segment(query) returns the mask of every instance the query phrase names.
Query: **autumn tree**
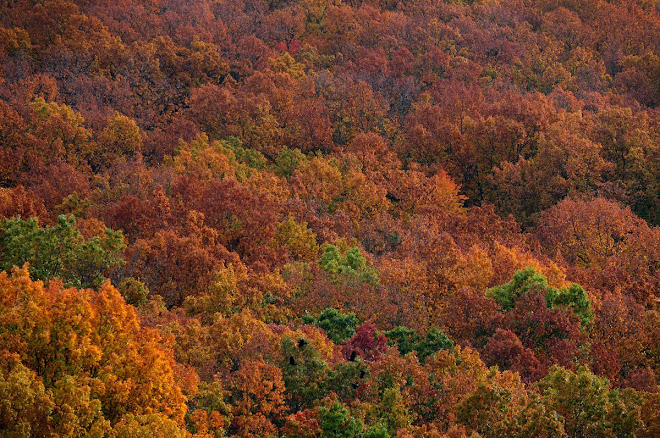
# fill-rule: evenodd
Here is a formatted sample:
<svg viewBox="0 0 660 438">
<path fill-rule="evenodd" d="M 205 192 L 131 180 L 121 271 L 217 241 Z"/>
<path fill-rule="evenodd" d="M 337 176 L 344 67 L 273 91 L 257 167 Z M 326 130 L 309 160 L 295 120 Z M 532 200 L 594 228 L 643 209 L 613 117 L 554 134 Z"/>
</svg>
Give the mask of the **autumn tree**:
<svg viewBox="0 0 660 438">
<path fill-rule="evenodd" d="M 234 407 L 231 428 L 237 435 L 249 437 L 254 436 L 267 436 L 276 433 L 278 423 L 283 420 L 286 409 L 284 392 L 285 386 L 280 369 L 259 360 L 244 363 L 232 377 L 230 389 L 232 403 Z"/>
<path fill-rule="evenodd" d="M 42 435 L 55 434 L 79 435 L 91 432 L 100 436 L 114 429 L 119 433 L 128 427 L 170 431 L 180 433 L 186 408 L 185 399 L 175 378 L 171 343 L 160 332 L 140 326 L 135 310 L 125 303 L 118 291 L 107 282 L 97 291 L 63 288 L 61 282 L 53 280 L 46 289 L 41 281 L 32 281 L 26 269 L 15 268 L 11 274 L 0 273 L 0 287 L 3 292 L 0 342 L 3 353 L 3 388 L 11 388 L 20 378 L 25 389 L 11 397 L 11 402 L 3 407 L 3 421 L 12 421 L 7 427 L 22 427 L 24 432 Z M 26 430 L 26 423 L 15 423 L 11 420 L 29 404 L 34 420 Z"/>
</svg>

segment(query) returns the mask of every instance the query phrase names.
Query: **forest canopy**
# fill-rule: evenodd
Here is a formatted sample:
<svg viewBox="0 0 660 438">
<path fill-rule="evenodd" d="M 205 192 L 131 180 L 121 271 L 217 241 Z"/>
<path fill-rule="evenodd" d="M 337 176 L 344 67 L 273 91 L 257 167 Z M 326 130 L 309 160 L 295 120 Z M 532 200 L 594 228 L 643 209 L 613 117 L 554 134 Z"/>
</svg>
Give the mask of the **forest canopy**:
<svg viewBox="0 0 660 438">
<path fill-rule="evenodd" d="M 348 437 L 656 437 L 660 433 L 660 2 L 649 0 L 28 0 L 0 2 L 0 435 L 22 437 Z"/>
</svg>

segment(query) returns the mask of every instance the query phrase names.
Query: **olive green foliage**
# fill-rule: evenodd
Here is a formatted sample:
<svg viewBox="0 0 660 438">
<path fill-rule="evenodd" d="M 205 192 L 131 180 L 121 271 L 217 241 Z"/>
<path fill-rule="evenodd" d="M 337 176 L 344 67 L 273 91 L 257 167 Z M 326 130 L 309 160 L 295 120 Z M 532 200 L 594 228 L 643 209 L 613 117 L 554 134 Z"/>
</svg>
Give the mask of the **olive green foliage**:
<svg viewBox="0 0 660 438">
<path fill-rule="evenodd" d="M 275 239 L 278 245 L 287 249 L 296 260 L 307 261 L 315 260 L 318 256 L 318 248 L 316 235 L 312 230 L 308 228 L 306 222 L 300 223 L 296 222 L 293 217 L 289 217 L 286 221 L 281 222 L 276 225 Z"/>
<path fill-rule="evenodd" d="M 140 306 L 146 303 L 149 291 L 144 283 L 132 277 L 128 277 L 121 282 L 118 288 L 127 303 L 136 306 Z"/>
<path fill-rule="evenodd" d="M 214 379 L 213 381 L 201 383 L 196 394 L 188 402 L 188 411 L 186 415 L 186 422 L 188 427 L 194 429 L 194 422 L 190 415 L 197 411 L 203 411 L 210 415 L 215 412 L 221 414 L 224 420 L 224 427 L 228 426 L 231 415 L 231 406 L 226 402 L 229 392 L 223 388 L 219 381 Z"/>
<path fill-rule="evenodd" d="M 53 278 L 58 278 L 64 281 L 66 285 L 81 288 L 99 287 L 105 279 L 105 274 L 108 269 L 119 266 L 124 263 L 119 254 L 125 249 L 122 232 L 106 229 L 104 236 L 85 239 L 75 227 L 76 221 L 74 217 L 61 215 L 54 227 L 40 227 L 36 217 L 25 220 L 20 218 L 6 219 L 0 223 L 0 270 L 6 270 L 28 263 L 32 278 L 46 281 Z"/>
<path fill-rule="evenodd" d="M 540 437 L 551 438 L 563 438 L 567 437 L 564 425 L 564 419 L 555 411 L 543 405 L 543 401 L 537 393 L 530 391 L 530 398 L 526 400 L 516 400 L 515 394 L 511 389 L 492 381 L 480 383 L 471 394 L 464 398 L 456 408 L 456 414 L 458 419 L 485 438 L 497 438 L 501 437 L 518 438 Z"/>
<path fill-rule="evenodd" d="M 287 404 L 295 411 L 314 408 L 320 400 L 331 394 L 337 396 L 340 401 L 349 401 L 354 399 L 356 395 L 356 389 L 355 384 L 361 381 L 368 372 L 368 366 L 359 358 L 354 361 L 340 362 L 331 367 L 320 355 L 312 343 L 303 338 L 297 339 L 285 337 L 281 344 L 283 362 L 280 366 L 285 384 L 287 400 Z"/>
<path fill-rule="evenodd" d="M 357 390 L 355 384 L 360 382 L 368 372 L 368 365 L 363 361 L 361 357 L 357 357 L 355 361 L 347 361 L 338 363 L 329 371 L 327 380 L 328 390 L 337 395 L 340 401 L 349 402 L 355 398 Z"/>
<path fill-rule="evenodd" d="M 291 149 L 284 147 L 280 152 L 275 160 L 275 164 L 277 169 L 277 172 L 288 179 L 294 172 L 297 168 L 300 163 L 306 159 L 305 155 L 298 149 Z"/>
<path fill-rule="evenodd" d="M 336 344 L 341 344 L 348 340 L 355 334 L 355 330 L 359 322 L 357 317 L 353 313 L 343 314 L 336 309 L 332 308 L 323 309 L 317 319 L 310 315 L 303 316 L 303 321 L 307 324 L 312 324 L 316 325 L 324 330 L 328 338 Z"/>
<path fill-rule="evenodd" d="M 351 416 L 348 410 L 340 402 L 336 402 L 328 408 L 324 407 L 320 407 L 320 415 L 319 424 L 323 432 L 322 436 L 329 438 L 389 438 L 390 436 L 385 426 L 379 424 L 365 431 L 362 421 Z"/>
<path fill-rule="evenodd" d="M 417 332 L 406 327 L 400 326 L 391 330 L 384 332 L 390 346 L 396 345 L 401 354 L 405 355 L 413 351 L 417 353 L 418 358 L 423 362 L 428 357 L 440 350 L 452 350 L 454 343 L 445 333 L 436 328 L 430 329 L 424 337 L 420 336 Z"/>
<path fill-rule="evenodd" d="M 2 430 L 2 436 L 13 436 L 20 437 L 38 433 L 43 424 L 47 422 L 54 405 L 51 395 L 47 393 L 43 383 L 33 371 L 20 364 L 3 364 L 3 368 L 0 372 L 0 412 L 0 430 Z"/>
<path fill-rule="evenodd" d="M 377 424 L 367 430 L 364 434 L 364 438 L 388 438 L 391 436 L 388 432 L 387 426 L 381 424 Z"/>
<path fill-rule="evenodd" d="M 320 412 L 319 424 L 323 432 L 323 436 L 330 438 L 352 438 L 361 437 L 363 426 L 361 422 L 350 415 L 347 409 L 338 402 L 336 402 L 329 408 L 321 407 Z"/>
<path fill-rule="evenodd" d="M 234 137 L 228 137 L 222 141 L 223 145 L 232 151 L 236 160 L 240 163 L 253 169 L 262 170 L 266 165 L 266 158 L 258 151 L 254 149 L 244 147 L 241 141 Z"/>
<path fill-rule="evenodd" d="M 528 267 L 522 270 L 518 270 L 514 275 L 512 280 L 505 284 L 491 288 L 487 291 L 487 295 L 492 298 L 505 310 L 509 310 L 513 309 L 518 298 L 532 289 L 536 287 L 546 289 L 548 286 L 547 279 L 533 268 Z"/>
<path fill-rule="evenodd" d="M 444 333 L 436 328 L 431 328 L 427 333 L 422 340 L 415 344 L 415 349 L 419 358 L 423 362 L 425 358 L 429 357 L 439 350 L 451 350 L 453 347 L 453 341 Z"/>
<path fill-rule="evenodd" d="M 325 394 L 328 365 L 319 355 L 314 346 L 304 340 L 297 341 L 287 337 L 282 340 L 281 346 L 284 360 L 284 364 L 281 366 L 289 404 L 295 411 L 307 408 L 312 408 L 314 403 Z"/>
<path fill-rule="evenodd" d="M 399 351 L 403 355 L 405 355 L 416 349 L 414 348 L 421 339 L 419 335 L 416 331 L 403 326 L 399 326 L 391 330 L 383 332 L 387 338 L 387 342 L 390 347 L 396 345 Z"/>
<path fill-rule="evenodd" d="M 573 437 L 634 437 L 636 429 L 641 425 L 638 407 L 640 402 L 639 397 L 633 389 L 611 389 L 608 380 L 595 375 L 585 368 L 581 368 L 575 372 L 556 366 L 551 369 L 549 374 L 536 385 L 541 392 L 543 403 L 548 410 L 555 411 L 563 417 L 567 435 Z"/>
<path fill-rule="evenodd" d="M 342 253 L 336 245 L 326 245 L 323 249 L 323 253 L 319 261 L 320 267 L 332 276 L 333 280 L 338 283 L 344 281 L 357 280 L 364 283 L 372 285 L 377 285 L 379 280 L 377 271 L 373 267 L 367 266 L 365 257 L 358 247 L 351 248 Z"/>
<path fill-rule="evenodd" d="M 593 314 L 591 310 L 591 305 L 587 295 L 583 288 L 577 284 L 572 284 L 568 287 L 558 289 L 549 286 L 546 277 L 539 273 L 534 268 L 528 267 L 516 272 L 512 280 L 505 284 L 491 288 L 487 291 L 487 295 L 492 298 L 499 304 L 501 308 L 508 311 L 514 308 L 517 301 L 521 296 L 534 289 L 538 289 L 544 292 L 548 308 L 552 309 L 557 308 L 571 309 L 579 318 L 583 327 L 591 324 L 593 318 Z"/>
<path fill-rule="evenodd" d="M 567 288 L 563 288 L 559 289 L 549 288 L 546 293 L 546 298 L 549 308 L 555 308 L 559 307 L 561 308 L 572 309 L 574 313 L 578 315 L 581 321 L 582 326 L 589 325 L 593 319 L 593 315 L 590 302 L 583 288 L 577 284 L 572 284 Z"/>
</svg>

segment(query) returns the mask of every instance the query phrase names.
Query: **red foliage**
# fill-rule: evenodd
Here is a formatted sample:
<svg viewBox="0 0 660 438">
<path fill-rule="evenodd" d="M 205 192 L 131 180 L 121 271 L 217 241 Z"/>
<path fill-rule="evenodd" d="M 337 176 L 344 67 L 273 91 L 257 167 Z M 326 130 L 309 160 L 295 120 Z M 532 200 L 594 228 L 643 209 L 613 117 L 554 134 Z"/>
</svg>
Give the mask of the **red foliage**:
<svg viewBox="0 0 660 438">
<path fill-rule="evenodd" d="M 356 328 L 356 332 L 351 339 L 342 345 L 342 352 L 347 359 L 353 358 L 354 359 L 356 355 L 361 356 L 366 360 L 373 361 L 377 361 L 387 348 L 387 341 L 384 334 L 378 332 L 376 326 L 371 322 L 365 322 Z"/>
</svg>

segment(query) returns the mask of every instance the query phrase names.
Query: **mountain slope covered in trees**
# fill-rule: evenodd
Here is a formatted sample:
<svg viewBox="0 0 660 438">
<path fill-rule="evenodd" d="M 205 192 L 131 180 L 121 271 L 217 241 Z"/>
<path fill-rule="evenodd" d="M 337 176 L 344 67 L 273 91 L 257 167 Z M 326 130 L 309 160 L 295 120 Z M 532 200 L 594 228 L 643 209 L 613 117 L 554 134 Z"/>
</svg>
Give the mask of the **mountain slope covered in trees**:
<svg viewBox="0 0 660 438">
<path fill-rule="evenodd" d="M 354 0 L 7 0 L 0 9 L 0 436 L 187 437 L 655 437 L 660 433 L 660 3 L 652 0 Z"/>
</svg>

